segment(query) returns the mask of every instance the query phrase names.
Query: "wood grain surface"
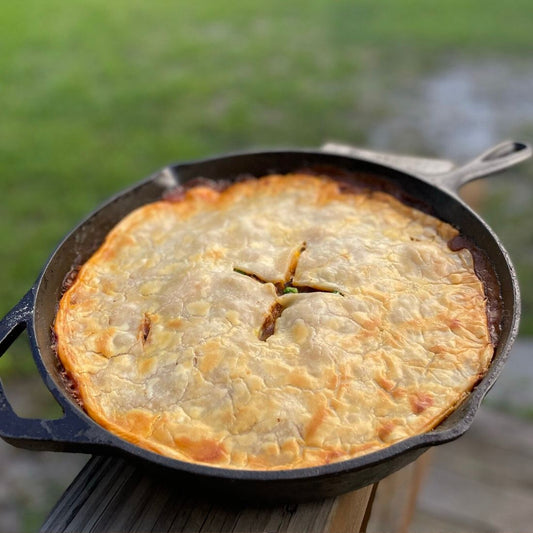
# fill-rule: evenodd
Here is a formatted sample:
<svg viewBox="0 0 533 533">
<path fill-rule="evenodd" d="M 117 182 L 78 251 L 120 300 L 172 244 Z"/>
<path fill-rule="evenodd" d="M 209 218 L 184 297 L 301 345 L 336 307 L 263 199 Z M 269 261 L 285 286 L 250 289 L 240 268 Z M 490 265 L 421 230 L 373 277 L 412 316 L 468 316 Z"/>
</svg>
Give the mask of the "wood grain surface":
<svg viewBox="0 0 533 533">
<path fill-rule="evenodd" d="M 187 487 L 171 485 L 167 481 L 153 476 L 122 459 L 112 458 L 92 457 L 87 464 L 63 495 L 49 515 L 40 531 L 53 533 L 64 532 L 80 533 L 89 532 L 177 532 L 184 533 L 211 532 L 224 533 L 229 532 L 346 533 L 358 532 L 364 529 L 368 516 L 367 510 L 373 487 L 369 486 L 334 498 L 298 504 L 270 505 L 254 505 L 219 503 L 188 494 Z"/>
</svg>

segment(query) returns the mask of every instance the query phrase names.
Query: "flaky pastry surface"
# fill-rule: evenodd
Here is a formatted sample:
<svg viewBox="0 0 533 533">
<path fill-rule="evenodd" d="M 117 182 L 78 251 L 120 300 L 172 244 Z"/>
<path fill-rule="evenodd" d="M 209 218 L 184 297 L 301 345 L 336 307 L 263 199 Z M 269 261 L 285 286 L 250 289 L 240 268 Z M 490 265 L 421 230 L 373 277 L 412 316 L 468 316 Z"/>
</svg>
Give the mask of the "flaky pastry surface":
<svg viewBox="0 0 533 533">
<path fill-rule="evenodd" d="M 326 177 L 294 174 L 246 180 L 220 191 L 204 186 L 191 187 L 179 201 L 162 201 L 143 206 L 124 218 L 80 271 L 73 285 L 62 297 L 55 323 L 58 356 L 77 385 L 86 412 L 104 427 L 132 443 L 175 459 L 229 468 L 269 470 L 307 467 L 355 457 L 429 430 L 449 414 L 487 370 L 493 351 L 488 332 L 483 284 L 476 276 L 469 250 L 452 251 L 446 243 L 458 233 L 454 228 L 381 192 L 342 192 L 337 182 Z"/>
</svg>

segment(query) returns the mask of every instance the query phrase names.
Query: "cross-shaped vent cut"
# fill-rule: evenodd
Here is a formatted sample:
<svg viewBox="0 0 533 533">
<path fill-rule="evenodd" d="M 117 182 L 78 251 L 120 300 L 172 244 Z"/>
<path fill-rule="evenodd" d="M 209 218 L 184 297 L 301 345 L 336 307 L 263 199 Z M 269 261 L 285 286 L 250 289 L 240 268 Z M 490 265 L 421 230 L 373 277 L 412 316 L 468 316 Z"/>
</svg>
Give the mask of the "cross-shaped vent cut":
<svg viewBox="0 0 533 533">
<path fill-rule="evenodd" d="M 301 246 L 296 250 L 291 258 L 290 264 L 287 273 L 282 282 L 273 282 L 262 278 L 254 273 L 237 268 L 232 269 L 236 272 L 249 277 L 261 283 L 271 283 L 276 289 L 277 295 L 280 296 L 284 294 L 293 293 L 297 294 L 301 293 L 318 292 L 338 294 L 343 296 L 341 292 L 334 290 L 320 289 L 305 285 L 298 285 L 294 284 L 294 277 L 300 256 L 306 249 L 306 244 L 304 241 Z M 259 331 L 259 339 L 265 341 L 274 333 L 276 322 L 285 308 L 283 304 L 277 300 L 270 309 Z"/>
</svg>

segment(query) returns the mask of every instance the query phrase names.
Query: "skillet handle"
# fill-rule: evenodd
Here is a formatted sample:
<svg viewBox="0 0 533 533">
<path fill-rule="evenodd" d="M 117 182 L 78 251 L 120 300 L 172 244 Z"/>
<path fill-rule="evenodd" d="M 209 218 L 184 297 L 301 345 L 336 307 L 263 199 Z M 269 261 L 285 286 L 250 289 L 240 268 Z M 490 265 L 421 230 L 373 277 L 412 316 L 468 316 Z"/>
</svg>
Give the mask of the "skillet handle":
<svg viewBox="0 0 533 533">
<path fill-rule="evenodd" d="M 326 143 L 320 149 L 326 152 L 353 157 L 394 168 L 414 175 L 429 183 L 447 191 L 456 196 L 460 188 L 467 183 L 476 179 L 504 170 L 529 158 L 532 154 L 532 149 L 527 143 L 514 141 L 504 141 L 486 151 L 462 166 L 457 166 L 452 161 L 408 156 L 384 152 L 378 152 L 349 145 L 334 143 Z"/>
<path fill-rule="evenodd" d="M 437 186 L 456 194 L 462 186 L 471 181 L 481 178 L 508 168 L 528 159 L 532 154 L 531 146 L 524 142 L 510 141 L 505 141 L 487 150 L 467 163 L 441 175 L 430 176 L 426 176 L 426 180 Z"/>
<path fill-rule="evenodd" d="M 380 152 L 355 146 L 342 144 L 334 142 L 328 142 L 321 147 L 321 150 L 325 152 L 348 156 L 394 168 L 411 174 L 429 176 L 446 173 L 455 168 L 455 164 L 451 161 L 442 159 L 425 158 L 414 156 L 409 156 L 386 152 Z"/>
<path fill-rule="evenodd" d="M 0 379 L 0 437 L 14 446 L 30 449 L 57 451 L 94 451 L 98 446 L 91 442 L 95 435 L 94 429 L 83 419 L 83 415 L 76 414 L 73 408 L 66 405 L 61 406 L 64 412 L 64 417 L 57 419 L 47 420 L 23 418 L 17 415 L 7 399 L 4 388 Z M 28 326 L 32 318 L 34 294 L 32 288 L 7 314 L 0 322 L 0 357 L 4 354 L 15 340 Z"/>
</svg>

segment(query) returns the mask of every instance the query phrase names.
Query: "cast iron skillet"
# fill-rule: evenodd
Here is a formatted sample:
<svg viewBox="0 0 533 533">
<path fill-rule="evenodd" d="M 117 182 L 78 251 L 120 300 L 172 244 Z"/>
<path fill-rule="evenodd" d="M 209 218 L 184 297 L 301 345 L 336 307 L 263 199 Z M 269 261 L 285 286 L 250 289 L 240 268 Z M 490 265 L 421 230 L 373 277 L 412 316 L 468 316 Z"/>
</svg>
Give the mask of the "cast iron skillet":
<svg viewBox="0 0 533 533">
<path fill-rule="evenodd" d="M 43 380 L 64 411 L 63 418 L 51 420 L 25 419 L 15 415 L 0 385 L 0 437 L 15 446 L 39 450 L 71 451 L 95 454 L 117 454 L 134 459 L 172 476 L 173 481 L 228 496 L 248 499 L 299 501 L 332 496 L 368 485 L 392 473 L 415 459 L 431 446 L 451 441 L 464 433 L 470 426 L 481 401 L 500 373 L 517 333 L 520 312 L 519 291 L 516 276 L 507 253 L 488 225 L 458 198 L 457 191 L 465 183 L 523 161 L 531 155 L 531 148 L 523 143 L 508 141 L 493 148 L 462 167 L 453 168 L 446 162 L 381 154 L 338 145 L 325 145 L 321 150 L 289 150 L 233 154 L 206 160 L 178 164 L 166 167 L 149 178 L 112 198 L 76 227 L 58 246 L 31 289 L 0 323 L 0 355 L 4 353 L 16 337 L 25 329 L 28 333 L 34 359 Z M 110 229 L 129 212 L 140 205 L 159 199 L 168 191 L 199 176 L 215 180 L 232 179 L 241 174 L 264 175 L 271 172 L 285 173 L 297 169 L 324 165 L 345 170 L 377 175 L 400 187 L 407 195 L 430 205 L 434 215 L 454 225 L 489 256 L 500 283 L 503 306 L 500 339 L 488 373 L 456 411 L 431 432 L 413 437 L 371 454 L 324 466 L 284 471 L 248 471 L 218 468 L 187 463 L 161 456 L 124 441 L 93 422 L 78 406 L 60 376 L 55 353 L 51 346 L 51 329 L 65 278 L 72 268 L 85 262 L 98 247 Z"/>
</svg>

